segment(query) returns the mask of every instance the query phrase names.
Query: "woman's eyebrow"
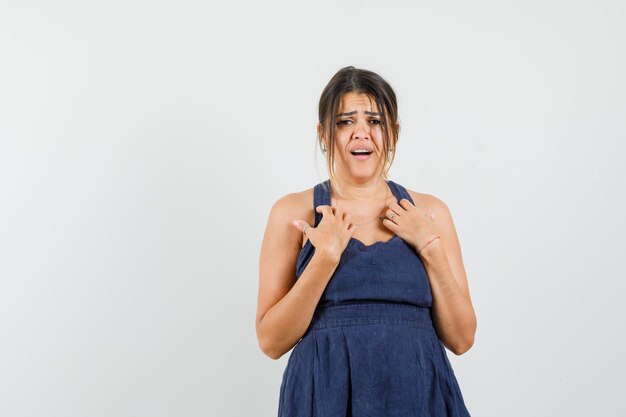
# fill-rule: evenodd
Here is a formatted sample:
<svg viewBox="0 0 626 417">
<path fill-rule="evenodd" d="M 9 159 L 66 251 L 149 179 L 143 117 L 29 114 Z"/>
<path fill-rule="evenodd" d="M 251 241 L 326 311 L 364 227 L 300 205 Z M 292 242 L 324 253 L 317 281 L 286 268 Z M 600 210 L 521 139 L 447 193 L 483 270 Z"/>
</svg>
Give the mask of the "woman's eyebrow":
<svg viewBox="0 0 626 417">
<path fill-rule="evenodd" d="M 349 116 L 357 113 L 357 111 L 355 110 L 350 112 L 337 114 L 336 117 L 347 116 Z M 376 116 L 380 116 L 382 114 L 379 112 L 374 112 L 366 111 L 363 113 Z"/>
</svg>

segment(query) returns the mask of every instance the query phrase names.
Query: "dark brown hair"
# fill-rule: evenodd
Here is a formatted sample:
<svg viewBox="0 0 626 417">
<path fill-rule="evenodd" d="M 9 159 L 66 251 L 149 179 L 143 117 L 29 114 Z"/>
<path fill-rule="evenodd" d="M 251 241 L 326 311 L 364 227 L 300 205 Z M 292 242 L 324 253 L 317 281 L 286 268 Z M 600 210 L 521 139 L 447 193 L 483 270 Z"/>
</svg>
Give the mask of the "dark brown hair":
<svg viewBox="0 0 626 417">
<path fill-rule="evenodd" d="M 381 126 L 383 130 L 383 145 L 381 163 L 383 179 L 388 180 L 388 172 L 395 157 L 395 150 L 399 135 L 398 113 L 396 96 L 391 86 L 379 75 L 371 71 L 363 69 L 358 69 L 352 66 L 348 66 L 339 70 L 331 79 L 322 92 L 319 103 L 319 121 L 327 141 L 326 146 L 326 159 L 329 178 L 333 189 L 340 195 L 342 194 L 335 179 L 334 164 L 334 150 L 336 123 L 336 116 L 341 98 L 344 94 L 352 92 L 365 94 L 375 101 L 381 113 Z M 318 145 L 323 148 L 322 138 L 318 133 Z"/>
</svg>

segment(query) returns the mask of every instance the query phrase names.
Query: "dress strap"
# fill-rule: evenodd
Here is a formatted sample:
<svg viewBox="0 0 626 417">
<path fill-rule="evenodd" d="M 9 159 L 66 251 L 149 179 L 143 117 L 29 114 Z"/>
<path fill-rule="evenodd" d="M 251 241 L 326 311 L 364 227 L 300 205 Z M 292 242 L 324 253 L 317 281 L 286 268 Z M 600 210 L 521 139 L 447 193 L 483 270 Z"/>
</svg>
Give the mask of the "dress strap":
<svg viewBox="0 0 626 417">
<path fill-rule="evenodd" d="M 314 227 L 317 227 L 323 216 L 322 214 L 317 212 L 316 208 L 320 205 L 331 205 L 330 192 L 330 181 L 329 179 L 325 181 L 317 184 L 314 188 L 314 206 L 315 222 Z"/>
<path fill-rule="evenodd" d="M 402 198 L 406 198 L 409 202 L 410 201 L 414 206 L 415 204 L 413 200 L 408 192 L 405 187 L 390 180 L 387 181 L 398 202 L 399 203 Z"/>
</svg>

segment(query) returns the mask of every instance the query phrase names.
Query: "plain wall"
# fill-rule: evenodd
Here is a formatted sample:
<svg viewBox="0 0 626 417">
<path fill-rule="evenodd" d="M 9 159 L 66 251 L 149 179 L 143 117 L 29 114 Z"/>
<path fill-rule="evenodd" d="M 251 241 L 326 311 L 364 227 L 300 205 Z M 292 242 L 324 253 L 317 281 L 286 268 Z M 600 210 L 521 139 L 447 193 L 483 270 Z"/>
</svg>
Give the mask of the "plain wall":
<svg viewBox="0 0 626 417">
<path fill-rule="evenodd" d="M 433 194 L 449 205 L 458 233 L 478 323 L 475 345 L 462 357 L 448 353 L 471 415 L 484 417 L 626 415 L 623 399 L 625 290 L 626 130 L 626 6 L 620 1 L 429 2 L 373 1 L 262 2 L 132 1 L 110 2 L 2 1 L 0 16 L 0 416 L 82 417 L 87 416 L 275 416 L 281 379 L 289 354 L 274 362 L 259 350 L 255 333 L 259 251 L 270 207 L 283 195 L 309 188 L 327 178 L 321 153 L 315 152 L 317 105 L 322 88 L 339 68 L 350 65 L 374 70 L 387 79 L 398 94 L 402 130 L 390 179 L 416 191 Z"/>
</svg>

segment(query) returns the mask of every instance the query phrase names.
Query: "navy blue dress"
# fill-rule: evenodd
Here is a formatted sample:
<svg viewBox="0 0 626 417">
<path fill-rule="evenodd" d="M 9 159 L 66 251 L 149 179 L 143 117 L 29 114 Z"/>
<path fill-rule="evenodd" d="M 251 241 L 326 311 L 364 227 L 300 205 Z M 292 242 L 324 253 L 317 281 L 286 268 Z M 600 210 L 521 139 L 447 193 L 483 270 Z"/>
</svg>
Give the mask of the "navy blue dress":
<svg viewBox="0 0 626 417">
<path fill-rule="evenodd" d="M 419 256 L 403 239 L 396 235 L 389 240 L 366 245 L 355 238 L 351 238 L 332 277 L 324 290 L 309 327 L 291 352 L 284 372 L 280 389 L 278 417 L 424 417 L 445 416 L 465 417 L 470 416 L 444 347 L 437 335 L 431 317 L 432 295 L 428 278 Z M 329 179 L 314 187 L 314 206 L 331 204 Z M 316 249 L 308 240 L 297 259 L 296 277 L 300 277 Z M 414 203 L 404 187 L 389 180 L 388 184 L 398 202 L 404 197 Z M 315 211 L 315 227 L 323 216 Z"/>
</svg>

